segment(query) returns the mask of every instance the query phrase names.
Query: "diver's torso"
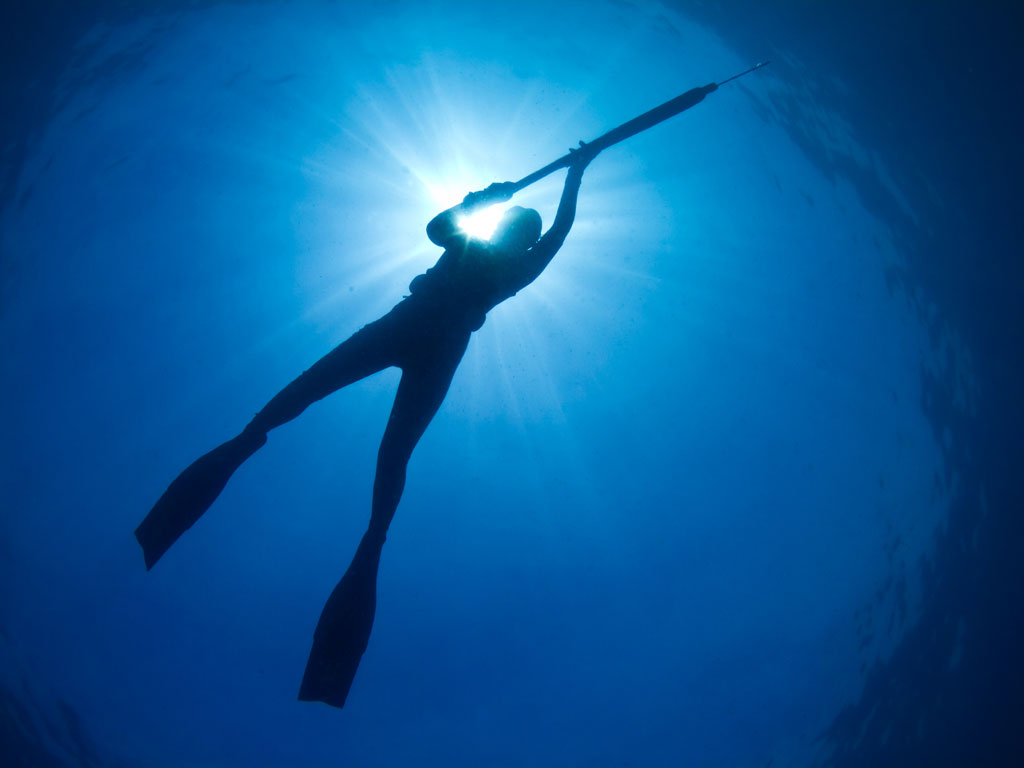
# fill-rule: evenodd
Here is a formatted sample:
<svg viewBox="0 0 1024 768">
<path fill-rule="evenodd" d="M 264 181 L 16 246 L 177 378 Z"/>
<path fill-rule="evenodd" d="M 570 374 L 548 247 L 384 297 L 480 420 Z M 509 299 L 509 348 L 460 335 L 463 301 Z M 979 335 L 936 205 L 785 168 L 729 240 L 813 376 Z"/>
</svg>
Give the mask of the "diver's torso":
<svg viewBox="0 0 1024 768">
<path fill-rule="evenodd" d="M 408 300 L 416 300 L 429 303 L 435 311 L 459 325 L 464 324 L 473 332 L 483 325 L 488 311 L 517 292 L 520 287 L 514 267 L 518 261 L 517 257 L 492 250 L 479 240 L 461 239 L 448 247 L 436 264 L 425 273 L 414 278 L 409 287 L 411 294 Z"/>
</svg>

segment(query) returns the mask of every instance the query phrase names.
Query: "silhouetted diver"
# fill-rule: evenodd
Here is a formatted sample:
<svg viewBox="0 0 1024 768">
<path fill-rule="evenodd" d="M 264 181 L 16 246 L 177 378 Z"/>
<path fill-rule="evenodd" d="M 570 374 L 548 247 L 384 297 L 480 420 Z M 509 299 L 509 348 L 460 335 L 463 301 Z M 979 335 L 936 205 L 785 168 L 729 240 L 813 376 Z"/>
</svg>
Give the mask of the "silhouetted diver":
<svg viewBox="0 0 1024 768">
<path fill-rule="evenodd" d="M 343 706 L 371 631 L 379 560 L 386 534 L 402 494 L 410 454 L 443 401 L 472 333 L 481 327 L 488 311 L 537 279 L 561 247 L 574 221 L 578 192 L 585 167 L 600 150 L 583 144 L 573 152 L 553 226 L 541 237 L 541 217 L 535 210 L 514 207 L 505 213 L 490 243 L 471 238 L 459 230 L 458 218 L 480 207 L 510 199 L 516 186 L 513 182 L 497 183 L 466 196 L 462 203 L 437 215 L 426 228 L 429 239 L 446 250 L 435 265 L 410 283 L 410 294 L 383 317 L 359 330 L 279 392 L 252 420 L 239 435 L 195 461 L 174 480 L 134 533 L 143 549 L 147 568 L 151 568 L 175 541 L 198 520 L 223 489 L 234 471 L 267 442 L 267 432 L 297 417 L 306 407 L 350 383 L 394 365 L 403 370 L 396 396 L 379 449 L 372 498 L 371 520 L 347 571 L 330 596 L 319 619 L 298 699 Z"/>
</svg>

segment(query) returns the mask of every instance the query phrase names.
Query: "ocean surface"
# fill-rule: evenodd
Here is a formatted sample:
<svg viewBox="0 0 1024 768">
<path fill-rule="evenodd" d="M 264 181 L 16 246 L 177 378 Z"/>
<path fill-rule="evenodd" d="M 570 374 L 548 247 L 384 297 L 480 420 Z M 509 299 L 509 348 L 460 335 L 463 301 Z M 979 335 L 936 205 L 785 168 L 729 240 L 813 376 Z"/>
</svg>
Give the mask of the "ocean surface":
<svg viewBox="0 0 1024 768">
<path fill-rule="evenodd" d="M 541 2 L 41 2 L 5 2 L 0 21 L 0 394 L 0 764 L 6 768 L 460 766 L 1010 766 L 1024 764 L 1022 409 L 1024 378 L 1020 75 L 1013 69 L 1023 26 L 1012 3 Z M 147 573 L 133 531 L 166 487 L 194 459 L 237 433 L 278 390 L 361 327 L 386 313 L 442 252 L 423 233 L 432 216 L 493 181 L 516 180 L 657 104 L 770 59 L 770 65 L 722 87 L 690 110 L 601 153 L 585 172 L 574 229 L 543 276 L 489 314 L 415 454 L 381 561 L 374 629 L 344 709 L 295 700 L 319 614 L 367 525 L 377 449 L 401 372 L 390 368 L 315 403 L 239 469 L 210 511 Z M 558 172 L 515 196 L 551 224 L 563 181 Z"/>
</svg>

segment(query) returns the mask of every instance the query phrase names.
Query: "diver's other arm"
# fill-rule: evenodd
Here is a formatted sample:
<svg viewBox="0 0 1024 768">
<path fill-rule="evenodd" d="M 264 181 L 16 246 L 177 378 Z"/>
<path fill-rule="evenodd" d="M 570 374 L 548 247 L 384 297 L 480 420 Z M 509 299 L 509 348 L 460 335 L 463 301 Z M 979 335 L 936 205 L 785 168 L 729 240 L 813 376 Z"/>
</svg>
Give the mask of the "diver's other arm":
<svg viewBox="0 0 1024 768">
<path fill-rule="evenodd" d="M 569 166 L 562 194 L 553 224 L 534 246 L 523 256 L 524 286 L 537 278 L 543 271 L 563 244 L 573 224 L 576 212 L 578 194 L 585 168 L 600 150 L 593 150 L 586 144 L 580 141 L 580 147 L 571 151 L 573 155 L 573 164 Z"/>
<path fill-rule="evenodd" d="M 511 199 L 515 186 L 513 182 L 498 182 L 490 184 L 486 189 L 467 194 L 460 204 L 446 210 L 434 217 L 427 226 L 427 235 L 432 242 L 443 247 L 459 232 L 458 221 L 459 217 L 468 215 L 482 207 Z"/>
</svg>

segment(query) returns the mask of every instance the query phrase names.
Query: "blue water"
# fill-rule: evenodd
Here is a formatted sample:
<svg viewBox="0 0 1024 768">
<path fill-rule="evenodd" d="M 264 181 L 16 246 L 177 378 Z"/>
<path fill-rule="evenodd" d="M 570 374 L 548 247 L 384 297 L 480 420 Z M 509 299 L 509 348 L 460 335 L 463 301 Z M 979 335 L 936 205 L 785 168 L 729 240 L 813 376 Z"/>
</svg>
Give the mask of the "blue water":
<svg viewBox="0 0 1024 768">
<path fill-rule="evenodd" d="M 644 2 L 356 4 L 306 1 L 253 3 L 40 5 L 8 11 L 2 93 L 7 104 L 0 216 L 0 385 L 7 405 L 0 430 L 0 649 L 0 764 L 14 766 L 603 766 L 1013 765 L 1023 756 L 1020 676 L 1018 440 L 1021 312 L 1017 108 L 999 100 L 1016 19 L 952 3 L 922 18 L 911 3 L 870 10 Z M 383 553 L 374 631 L 344 710 L 295 701 L 317 617 L 367 524 L 375 455 L 400 373 L 394 368 L 332 395 L 271 436 L 199 523 L 147 574 L 132 532 L 169 482 L 192 460 L 234 434 L 291 378 L 408 293 L 407 284 L 441 255 L 423 234 L 427 220 L 471 190 L 526 175 L 567 150 L 692 87 L 723 79 L 769 56 L 773 64 L 716 92 L 690 111 L 602 153 L 585 173 L 576 222 L 563 249 L 538 281 L 489 314 L 410 465 L 407 487 Z M 551 223 L 562 182 L 558 174 L 515 196 Z M 928 69 L 926 52 L 949 51 Z"/>
</svg>

